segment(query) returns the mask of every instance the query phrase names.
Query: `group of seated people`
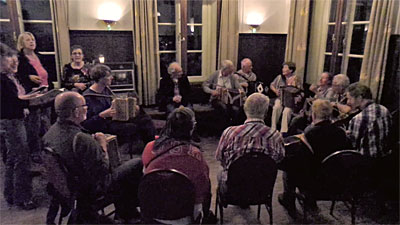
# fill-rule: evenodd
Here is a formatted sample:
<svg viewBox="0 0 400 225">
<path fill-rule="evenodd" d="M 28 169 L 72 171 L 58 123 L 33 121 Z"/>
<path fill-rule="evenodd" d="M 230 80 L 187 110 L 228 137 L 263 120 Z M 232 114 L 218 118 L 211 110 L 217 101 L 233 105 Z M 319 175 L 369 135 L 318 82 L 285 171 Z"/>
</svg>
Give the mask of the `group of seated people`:
<svg viewBox="0 0 400 225">
<path fill-rule="evenodd" d="M 189 98 L 191 86 L 178 63 L 171 63 L 168 69 L 169 75 L 160 80 L 159 103 L 167 112 L 167 122 L 160 135 L 156 137 L 153 122 L 140 106 L 136 105 L 136 116 L 126 121 L 116 121 L 111 118 L 117 113 L 112 101 L 115 96 L 110 87 L 113 78 L 107 65 L 97 64 L 88 69 L 84 66 L 82 47 L 72 47 L 72 62 L 64 68 L 63 85 L 70 90 L 57 95 L 54 102 L 54 109 L 58 120 L 50 126 L 48 108 L 29 108 L 29 100 L 38 96 L 36 92 L 25 94 L 37 87 L 51 85 L 46 80 L 48 76 L 34 52 L 36 45 L 32 33 L 23 33 L 21 42 L 26 50 L 20 48 L 31 68 L 27 72 L 19 67 L 15 51 L 1 43 L 1 124 L 7 149 L 4 196 L 9 205 L 15 204 L 23 209 L 31 209 L 35 207 L 32 201 L 32 182 L 29 176 L 29 130 L 26 121 L 38 122 L 44 119 L 26 119 L 31 115 L 48 118 L 41 145 L 53 149 L 75 179 L 78 201 L 79 223 L 94 223 L 101 222 L 93 206 L 100 197 L 111 199 L 116 209 L 116 217 L 128 224 L 139 217 L 137 191 L 141 176 L 155 169 L 174 169 L 186 174 L 195 186 L 195 217 L 200 214 L 206 217 L 210 216 L 211 189 L 208 164 L 203 157 L 200 146 L 193 142 L 196 120 L 194 110 Z M 295 63 L 287 62 L 283 63 L 282 72 L 271 84 L 270 88 L 278 97 L 273 104 L 272 125 L 268 126 L 264 123 L 270 104 L 269 98 L 263 93 L 250 93 L 250 83 L 257 79 L 252 70 L 251 60 L 246 58 L 241 61 L 242 68 L 236 74 L 234 64 L 229 60 L 222 61 L 221 68 L 212 74 L 203 84 L 203 90 L 211 95 L 210 101 L 223 122 L 224 128 L 216 152 L 216 159 L 221 162 L 222 169 L 218 176 L 219 184 L 222 188 L 227 180 L 227 173 L 231 164 L 240 157 L 251 152 L 258 152 L 269 155 L 278 165 L 285 160 L 284 135 L 301 133 L 300 138 L 313 153 L 313 160 L 318 164 L 328 155 L 338 150 L 355 149 L 367 157 L 380 158 L 390 153 L 387 144 L 391 122 L 391 115 L 385 107 L 374 102 L 369 88 L 359 83 L 350 84 L 347 76 L 340 74 L 333 77 L 328 73 L 323 73 L 318 84 L 310 88 L 316 95 L 304 103 L 299 79 L 295 74 Z M 127 144 L 131 152 L 141 154 L 141 158 L 134 158 L 110 170 L 107 143 L 104 133 L 117 135 L 119 145 Z M 279 201 L 293 216 L 295 183 L 289 171 L 284 171 L 284 192 L 279 197 Z M 48 225 L 54 223 L 54 208 L 58 209 L 60 202 L 53 200 L 51 204 L 47 220 Z M 335 117 L 334 108 L 340 115 L 354 112 L 345 123 L 336 123 L 331 119 Z M 290 122 L 296 107 L 303 102 L 302 111 Z M 247 118 L 242 125 L 239 119 L 241 109 Z M 276 130 L 282 113 L 281 131 Z M 28 87 L 23 80 L 35 83 Z M 38 126 L 28 125 L 38 132 Z M 298 127 L 291 133 L 291 126 Z M 21 57 L 20 65 L 25 63 Z M 310 205 L 316 204 L 310 199 Z M 27 116 L 28 107 L 31 113 Z"/>
</svg>

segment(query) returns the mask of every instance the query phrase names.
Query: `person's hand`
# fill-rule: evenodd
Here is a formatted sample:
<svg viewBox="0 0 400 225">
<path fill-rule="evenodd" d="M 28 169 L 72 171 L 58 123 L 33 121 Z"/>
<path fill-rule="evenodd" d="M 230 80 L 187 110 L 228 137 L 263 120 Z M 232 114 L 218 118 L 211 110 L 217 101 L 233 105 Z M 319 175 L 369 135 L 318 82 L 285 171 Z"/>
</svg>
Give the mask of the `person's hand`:
<svg viewBox="0 0 400 225">
<path fill-rule="evenodd" d="M 106 137 L 103 133 L 99 132 L 98 132 L 94 134 L 93 133 L 93 138 L 98 142 L 105 152 L 107 152 L 107 142 Z"/>
<path fill-rule="evenodd" d="M 83 91 L 84 90 L 86 89 L 86 84 L 82 83 L 74 83 L 74 86 L 79 89 Z"/>
<path fill-rule="evenodd" d="M 301 102 L 302 98 L 302 97 L 303 96 L 299 95 L 294 98 L 295 104 L 296 104 L 300 102 Z"/>
<path fill-rule="evenodd" d="M 41 84 L 41 78 L 39 76 L 35 75 L 29 75 L 29 79 L 33 82 L 37 84 Z"/>
<path fill-rule="evenodd" d="M 211 93 L 212 96 L 218 96 L 219 95 L 218 91 L 214 90 L 212 90 Z"/>
<path fill-rule="evenodd" d="M 18 98 L 22 100 L 29 100 L 33 98 L 42 96 L 44 94 L 40 94 L 39 92 L 35 92 L 31 94 L 21 95 L 19 95 Z"/>
<path fill-rule="evenodd" d="M 116 110 L 110 107 L 110 108 L 107 109 L 103 111 L 99 114 L 100 117 L 105 118 L 113 117 L 115 115 L 116 111 Z"/>
<path fill-rule="evenodd" d="M 180 103 L 182 98 L 182 96 L 178 95 L 173 97 L 173 101 L 176 103 Z"/>
<path fill-rule="evenodd" d="M 239 84 L 243 87 L 247 88 L 248 87 L 248 83 L 246 82 Z"/>
</svg>

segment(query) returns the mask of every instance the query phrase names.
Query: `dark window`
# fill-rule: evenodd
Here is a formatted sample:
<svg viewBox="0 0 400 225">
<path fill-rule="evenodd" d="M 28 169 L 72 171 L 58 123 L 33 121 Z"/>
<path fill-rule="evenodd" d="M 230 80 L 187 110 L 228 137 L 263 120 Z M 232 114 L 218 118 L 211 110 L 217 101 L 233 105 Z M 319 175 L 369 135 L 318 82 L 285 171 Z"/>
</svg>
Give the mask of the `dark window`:
<svg viewBox="0 0 400 225">
<path fill-rule="evenodd" d="M 25 20 L 52 20 L 51 15 L 50 3 L 49 0 L 21 0 L 21 7 L 24 21 Z"/>
</svg>

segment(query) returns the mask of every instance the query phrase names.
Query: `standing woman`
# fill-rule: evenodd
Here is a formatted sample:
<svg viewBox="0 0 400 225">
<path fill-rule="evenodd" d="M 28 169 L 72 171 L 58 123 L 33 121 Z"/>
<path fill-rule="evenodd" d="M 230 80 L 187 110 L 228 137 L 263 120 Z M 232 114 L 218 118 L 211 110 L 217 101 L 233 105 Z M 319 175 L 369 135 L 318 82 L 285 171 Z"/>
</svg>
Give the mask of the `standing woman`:
<svg viewBox="0 0 400 225">
<path fill-rule="evenodd" d="M 69 63 L 64 66 L 61 85 L 65 88 L 69 90 L 76 91 L 80 93 L 87 89 L 90 85 L 90 81 L 88 73 L 87 68 L 84 61 L 83 62 L 84 56 L 83 51 L 81 45 L 75 45 L 71 47 L 71 63 Z"/>
<path fill-rule="evenodd" d="M 35 52 L 36 46 L 35 38 L 31 32 L 23 32 L 18 36 L 17 49 L 19 50 L 18 59 L 19 59 L 18 74 L 19 78 L 27 93 L 41 86 L 48 86 L 48 90 L 52 88 L 52 83 L 48 81 L 48 73 L 42 64 L 40 59 L 41 55 Z M 50 128 L 50 119 L 51 107 L 40 106 L 35 108 L 30 108 L 30 112 L 25 121 L 26 125 L 28 144 L 31 150 L 32 160 L 35 162 L 41 162 L 40 155 L 40 135 L 45 133 Z"/>
<path fill-rule="evenodd" d="M 31 95 L 25 95 L 25 91 L 16 78 L 15 73 L 17 72 L 18 62 L 17 53 L 3 43 L 0 43 L 0 50 L 1 72 L 0 77 L 1 81 L 0 86 L 1 110 L 0 119 L 2 132 L 4 132 L 4 137 L 7 150 L 7 157 L 5 165 L 4 192 L 4 197 L 9 205 L 15 204 L 22 209 L 29 210 L 36 207 L 31 199 L 32 195 L 32 181 L 29 174 L 30 165 L 29 160 L 29 151 L 27 143 L 26 128 L 25 130 L 24 120 L 29 102 L 27 101 L 29 97 L 34 97 L 35 94 Z"/>
</svg>

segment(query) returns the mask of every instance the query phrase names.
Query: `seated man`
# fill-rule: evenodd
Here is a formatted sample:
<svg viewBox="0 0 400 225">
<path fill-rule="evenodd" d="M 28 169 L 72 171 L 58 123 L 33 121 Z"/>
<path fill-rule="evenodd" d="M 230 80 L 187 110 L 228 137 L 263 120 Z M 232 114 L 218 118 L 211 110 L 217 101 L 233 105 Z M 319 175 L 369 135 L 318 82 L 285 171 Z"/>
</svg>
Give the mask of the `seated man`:
<svg viewBox="0 0 400 225">
<path fill-rule="evenodd" d="M 255 89 L 254 85 L 252 86 L 250 85 L 253 84 L 257 79 L 256 75 L 253 71 L 252 73 L 252 61 L 248 58 L 244 58 L 241 62 L 241 68 L 239 71 L 235 72 L 234 76 L 238 79 L 239 83 L 247 94 L 249 95 L 253 93 L 254 93 Z M 250 89 L 252 88 L 252 90 L 249 90 L 250 87 Z"/>
<path fill-rule="evenodd" d="M 76 92 L 66 92 L 57 96 L 55 100 L 55 108 L 58 115 L 58 120 L 43 137 L 44 145 L 53 149 L 60 157 L 69 172 L 71 177 L 75 177 L 74 188 L 76 188 L 78 201 L 78 221 L 85 223 L 98 223 L 98 217 L 97 212 L 94 208 L 96 200 L 103 197 L 107 199 L 111 199 L 116 208 L 116 215 L 127 221 L 140 215 L 136 212 L 137 200 L 137 190 L 139 181 L 142 175 L 142 164 L 140 159 L 133 159 L 125 163 L 111 171 L 109 166 L 106 139 L 104 134 L 98 133 L 91 135 L 85 133 L 79 124 L 86 119 L 87 108 L 85 98 Z"/>
<path fill-rule="evenodd" d="M 160 87 L 157 94 L 157 99 L 159 106 L 160 111 L 166 111 L 168 115 L 177 108 L 181 105 L 192 108 L 190 101 L 191 95 L 191 87 L 187 76 L 183 75 L 181 66 L 176 62 L 174 62 L 169 65 L 168 70 L 169 76 L 163 77 L 160 81 Z"/>
<path fill-rule="evenodd" d="M 333 91 L 331 87 L 333 77 L 332 76 L 329 72 L 323 72 L 320 76 L 320 78 L 317 84 L 312 84 L 309 89 L 316 95 L 313 97 L 320 99 L 329 99 L 332 97 L 333 93 Z"/>
<path fill-rule="evenodd" d="M 332 107 L 329 102 L 330 101 L 318 99 L 313 102 L 312 109 L 312 124 L 306 128 L 304 134 L 301 138 L 309 149 L 308 150 L 313 154 L 308 154 L 312 158 L 302 158 L 295 158 L 298 157 L 297 153 L 286 152 L 287 155 L 292 155 L 292 159 L 289 163 L 287 158 L 283 161 L 287 166 L 283 174 L 284 192 L 278 196 L 278 200 L 288 211 L 290 216 L 295 217 L 295 190 L 297 186 L 306 194 L 309 189 L 313 187 L 312 183 L 313 179 L 313 175 L 311 174 L 318 170 L 318 166 L 325 157 L 336 151 L 345 149 L 349 146 L 346 135 L 344 130 L 336 126 L 331 123 Z M 308 199 L 307 203 L 312 208 L 316 208 L 315 201 Z M 298 168 L 294 165 L 287 165 L 291 163 L 301 166 L 303 168 Z M 298 162 L 301 160 L 305 160 L 302 162 Z M 307 171 L 306 174 L 301 174 Z M 307 151 L 307 149 L 301 149 L 303 150 Z M 298 186 L 301 183 L 301 187 Z"/>
<path fill-rule="evenodd" d="M 301 83 L 298 78 L 296 74 L 294 74 L 296 67 L 295 63 L 291 62 L 285 62 L 282 66 L 282 75 L 278 75 L 270 85 L 270 89 L 278 96 L 274 103 L 271 121 L 271 129 L 277 129 L 277 124 L 282 113 L 281 133 L 285 133 L 288 132 L 288 127 L 291 119 L 292 113 L 294 109 L 297 102 L 299 102 L 298 96 L 297 96 L 300 91 L 301 87 Z M 284 88 L 288 86 L 294 87 L 299 91 L 293 92 L 289 92 Z"/>
<path fill-rule="evenodd" d="M 219 186 L 224 190 L 228 175 L 228 169 L 233 162 L 247 153 L 252 152 L 258 152 L 263 153 L 269 156 L 278 163 L 284 158 L 284 149 L 282 136 L 278 131 L 270 128 L 264 124 L 264 119 L 268 109 L 269 103 L 268 97 L 259 93 L 254 93 L 248 97 L 244 105 L 244 111 L 247 117 L 247 119 L 243 125 L 228 127 L 223 133 L 220 139 L 216 152 L 216 159 L 221 162 L 223 170 L 218 176 Z"/>
<path fill-rule="evenodd" d="M 389 113 L 388 109 L 381 105 L 374 103 L 372 99 L 372 94 L 370 88 L 359 83 L 352 83 L 346 91 L 347 103 L 351 108 L 352 110 L 357 109 L 363 110 L 350 120 L 348 129 L 348 133 L 352 141 L 353 146 L 364 155 L 375 158 L 379 158 L 383 157 L 389 153 L 388 143 L 389 131 L 392 122 L 390 113 Z"/>
<path fill-rule="evenodd" d="M 123 144 L 127 143 L 129 148 L 129 153 L 137 153 L 141 154 L 146 143 L 154 139 L 155 131 L 154 125 L 150 116 L 145 113 L 144 110 L 137 105 L 137 112 L 135 117 L 127 121 L 116 121 L 111 119 L 115 115 L 116 111 L 112 106 L 112 99 L 116 96 L 109 87 L 111 84 L 113 78 L 109 67 L 101 64 L 96 64 L 89 72 L 91 78 L 95 83 L 88 88 L 83 94 L 87 103 L 88 108 L 87 119 L 81 123 L 83 127 L 93 133 L 100 132 L 117 135 L 119 144 Z"/>
<path fill-rule="evenodd" d="M 215 72 L 202 84 L 204 92 L 211 94 L 210 102 L 211 102 L 213 108 L 215 108 L 223 123 L 223 129 L 230 125 L 237 123 L 239 114 L 240 107 L 237 103 L 240 99 L 237 100 L 236 103 L 232 102 L 230 98 L 231 94 L 242 95 L 243 89 L 234 75 L 233 77 L 234 67 L 232 61 L 228 60 L 224 60 L 221 64 L 221 69 Z"/>
<path fill-rule="evenodd" d="M 179 108 L 174 110 L 168 117 L 167 122 L 159 138 L 147 144 L 142 156 L 145 174 L 155 169 L 174 169 L 183 173 L 191 180 L 195 187 L 195 205 L 194 219 L 199 215 L 198 209 L 203 209 L 204 215 L 206 218 L 208 215 L 211 199 L 211 186 L 209 176 L 209 169 L 207 164 L 203 157 L 201 152 L 198 147 L 191 142 L 191 140 L 196 121 L 195 120 L 194 113 L 191 109 L 181 106 Z"/>
<path fill-rule="evenodd" d="M 331 104 L 334 108 L 334 112 L 333 119 L 336 120 L 340 118 L 344 115 L 350 113 L 351 109 L 351 107 L 346 104 L 347 98 L 346 99 L 346 94 L 345 92 L 350 83 L 349 79 L 346 75 L 342 74 L 338 74 L 333 77 L 332 86 L 332 88 L 333 94 L 329 100 L 331 101 Z"/>
</svg>

